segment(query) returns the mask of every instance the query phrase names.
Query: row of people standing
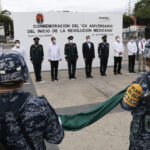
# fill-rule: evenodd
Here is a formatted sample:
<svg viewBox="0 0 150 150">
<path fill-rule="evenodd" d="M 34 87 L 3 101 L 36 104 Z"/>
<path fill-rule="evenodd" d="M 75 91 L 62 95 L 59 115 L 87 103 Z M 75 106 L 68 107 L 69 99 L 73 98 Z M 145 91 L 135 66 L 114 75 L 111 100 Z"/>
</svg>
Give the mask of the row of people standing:
<svg viewBox="0 0 150 150">
<path fill-rule="evenodd" d="M 130 41 L 127 44 L 128 53 L 129 67 L 128 66 L 129 70 L 129 73 L 135 73 L 134 69 L 135 65 L 136 56 L 138 56 L 138 72 L 146 72 L 146 60 L 144 56 L 144 52 L 145 48 L 147 42 L 144 36 L 137 42 L 134 37 L 130 37 Z"/>
<path fill-rule="evenodd" d="M 69 43 L 65 44 L 64 52 L 66 61 L 68 64 L 68 71 L 69 79 L 76 79 L 76 66 L 78 58 L 78 53 L 77 46 L 74 42 L 73 44 L 73 36 L 69 36 L 68 38 L 68 42 Z M 57 77 L 58 77 L 58 67 L 59 61 L 63 60 L 62 59 L 61 56 L 61 52 L 59 47 L 56 42 L 56 38 L 52 36 L 51 41 L 52 42 L 49 46 L 49 60 L 48 60 L 51 64 L 51 79 L 52 81 L 59 80 Z M 92 70 L 92 63 L 95 57 L 95 52 L 94 45 L 91 41 L 91 40 L 90 36 L 86 36 L 86 41 L 82 46 L 83 57 L 85 62 L 85 72 L 86 78 L 93 78 L 92 74 L 91 76 Z M 100 72 L 102 76 L 105 75 L 106 75 L 106 71 L 109 54 L 109 45 L 107 42 L 107 37 L 105 36 L 102 37 L 103 41 L 103 42 L 99 44 L 98 51 L 99 56 L 101 59 L 101 63 Z"/>
<path fill-rule="evenodd" d="M 65 45 L 64 49 L 65 59 L 68 65 L 68 73 L 69 79 L 76 79 L 76 67 L 77 61 L 79 56 L 78 55 L 77 45 L 74 43 L 73 42 L 73 36 L 70 36 L 66 39 L 68 39 L 68 43 L 66 44 Z M 42 80 L 41 75 L 41 67 L 43 60 L 44 54 L 43 47 L 39 42 L 40 38 L 36 37 L 32 40 L 34 40 L 34 44 L 31 46 L 30 51 L 30 59 L 33 65 L 36 78 L 37 83 L 38 82 Z M 58 71 L 59 61 L 63 60 L 62 59 L 61 55 L 61 51 L 56 41 L 56 39 L 57 38 L 53 37 L 51 39 L 51 44 L 49 44 L 48 53 L 48 61 L 50 62 L 51 68 L 51 80 L 54 81 L 58 81 Z M 93 60 L 95 57 L 95 52 L 94 45 L 91 41 L 91 40 L 90 36 L 86 36 L 86 41 L 82 46 L 83 56 L 85 63 L 85 70 L 86 78 L 93 78 L 92 74 L 91 76 L 92 70 L 92 64 Z M 100 72 L 102 76 L 106 75 L 106 71 L 109 54 L 109 45 L 107 42 L 107 36 L 103 36 L 102 38 L 103 42 L 99 44 L 98 51 L 99 56 L 101 59 L 101 63 Z"/>
<path fill-rule="evenodd" d="M 38 42 L 40 41 L 39 37 L 36 37 L 32 40 L 34 40 L 34 44 L 30 46 L 30 59 L 33 65 L 34 70 L 37 83 L 42 81 L 41 73 L 42 63 L 44 59 L 44 53 L 43 46 Z M 68 64 L 68 69 L 69 79 L 76 79 L 76 65 L 78 58 L 78 53 L 77 46 L 73 41 L 73 36 L 69 36 L 68 38 L 68 42 L 65 46 L 64 50 L 65 58 Z M 52 37 L 51 40 L 51 44 L 49 45 L 48 52 L 48 61 L 50 62 L 51 66 L 51 79 L 52 81 L 59 80 L 58 77 L 58 71 L 59 61 L 61 61 L 62 60 L 61 53 L 60 49 L 56 41 L 56 37 Z M 92 74 L 92 63 L 95 57 L 95 50 L 94 45 L 91 41 L 91 40 L 90 36 L 86 36 L 86 41 L 82 46 L 83 56 L 85 63 L 85 70 L 86 78 L 93 78 Z M 102 42 L 98 45 L 98 53 L 100 60 L 100 73 L 102 76 L 106 76 L 106 72 L 109 55 L 109 43 L 107 43 L 107 36 L 103 36 L 102 38 Z M 16 40 L 15 42 L 15 46 L 13 50 L 20 52 L 23 56 L 26 61 L 26 55 L 24 49 L 20 44 L 20 40 Z"/>
</svg>

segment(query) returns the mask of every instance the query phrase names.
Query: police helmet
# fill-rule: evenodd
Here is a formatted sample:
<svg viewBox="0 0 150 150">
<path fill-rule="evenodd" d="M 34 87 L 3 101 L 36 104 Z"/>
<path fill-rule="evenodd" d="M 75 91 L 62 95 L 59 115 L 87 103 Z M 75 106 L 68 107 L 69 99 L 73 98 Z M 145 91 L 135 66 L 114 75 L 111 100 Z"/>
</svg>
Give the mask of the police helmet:
<svg viewBox="0 0 150 150">
<path fill-rule="evenodd" d="M 150 58 L 150 40 L 148 40 L 145 47 L 144 54 L 145 58 L 148 58 L 146 59 Z"/>
<path fill-rule="evenodd" d="M 27 81 L 29 79 L 29 75 L 27 66 L 25 61 L 23 57 L 20 53 L 14 51 L 10 51 L 10 50 L 8 51 L 3 51 L 0 55 L 0 83 L 3 84 L 18 81 Z"/>
</svg>

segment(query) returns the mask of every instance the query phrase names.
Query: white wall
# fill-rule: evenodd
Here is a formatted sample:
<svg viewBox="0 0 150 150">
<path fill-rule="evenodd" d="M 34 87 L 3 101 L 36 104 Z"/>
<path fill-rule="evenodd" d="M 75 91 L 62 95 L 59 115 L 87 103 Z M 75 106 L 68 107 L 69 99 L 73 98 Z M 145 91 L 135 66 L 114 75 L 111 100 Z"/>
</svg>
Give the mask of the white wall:
<svg viewBox="0 0 150 150">
<path fill-rule="evenodd" d="M 90 35 L 91 36 L 91 40 L 94 44 L 95 46 L 95 50 L 96 58 L 93 63 L 94 68 L 95 67 L 99 66 L 99 60 L 97 51 L 98 45 L 101 41 L 101 39 L 102 35 L 107 34 L 108 36 L 108 41 L 110 44 L 110 49 L 109 66 L 114 64 L 113 63 L 113 50 L 112 45 L 114 41 L 115 36 L 118 35 L 122 38 L 122 14 L 117 14 L 109 13 L 111 14 L 95 13 L 82 13 L 60 12 L 42 12 L 42 13 L 44 17 L 44 21 L 42 25 L 60 24 L 59 25 L 69 24 L 70 28 L 58 28 L 57 27 L 58 31 L 57 33 L 51 32 L 57 28 L 33 28 L 39 24 L 36 21 L 36 16 L 39 12 L 34 12 L 32 13 L 13 13 L 12 15 L 14 20 L 14 24 L 15 38 L 20 40 L 22 45 L 25 49 L 27 54 L 27 63 L 30 71 L 33 71 L 33 67 L 30 62 L 29 57 L 29 55 L 30 45 L 33 44 L 33 37 L 38 35 L 41 39 L 40 42 L 44 47 L 44 51 L 45 55 L 42 70 L 50 70 L 50 66 L 49 64 L 47 55 L 48 55 L 47 49 L 50 42 L 50 37 L 55 36 L 60 47 L 62 52 L 63 61 L 59 64 L 59 69 L 66 69 L 67 65 L 64 58 L 64 46 L 66 42 L 67 44 L 67 37 L 71 35 L 74 36 L 74 41 L 77 45 L 79 54 L 79 59 L 77 65 L 78 68 L 82 68 L 85 66 L 84 63 L 82 53 L 82 43 L 86 41 L 85 40 L 86 35 Z M 90 32 L 68 32 L 68 29 L 89 29 L 92 31 Z M 92 28 L 94 27 L 89 27 L 90 24 L 95 25 L 100 25 L 111 26 L 109 27 L 98 27 Z M 50 31 L 50 33 L 37 33 L 39 32 L 37 31 L 42 29 L 45 31 Z M 107 32 L 101 32 L 103 31 L 95 32 L 93 31 L 94 29 L 107 30 Z M 34 30 L 34 33 L 28 33 L 29 30 Z M 77 24 L 77 26 L 73 28 L 74 24 Z M 62 32 L 63 29 L 67 32 Z M 88 25 L 85 28 L 84 25 Z"/>
</svg>

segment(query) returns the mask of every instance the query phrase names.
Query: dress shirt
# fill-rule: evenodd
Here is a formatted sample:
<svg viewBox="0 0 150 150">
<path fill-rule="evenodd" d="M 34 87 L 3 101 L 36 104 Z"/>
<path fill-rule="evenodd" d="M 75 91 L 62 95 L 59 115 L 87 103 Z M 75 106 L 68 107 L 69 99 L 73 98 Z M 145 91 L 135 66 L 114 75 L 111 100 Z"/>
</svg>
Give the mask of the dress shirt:
<svg viewBox="0 0 150 150">
<path fill-rule="evenodd" d="M 132 53 L 137 53 L 137 47 L 136 42 L 129 41 L 127 45 L 128 51 L 128 55 L 130 56 L 134 54 Z"/>
<path fill-rule="evenodd" d="M 139 54 L 145 53 L 144 52 L 146 44 L 146 40 L 145 42 L 141 41 L 140 40 L 138 47 L 139 45 Z"/>
<path fill-rule="evenodd" d="M 61 52 L 59 46 L 56 44 L 51 44 L 49 45 L 48 54 L 49 54 L 48 59 L 52 61 L 57 61 L 61 59 Z"/>
<path fill-rule="evenodd" d="M 89 42 L 87 42 L 89 49 L 91 49 L 91 43 Z"/>
<path fill-rule="evenodd" d="M 114 50 L 114 56 L 117 57 L 123 57 L 124 47 L 122 42 L 118 42 L 116 40 L 113 44 Z M 119 55 L 120 52 L 122 52 L 122 55 Z"/>
</svg>

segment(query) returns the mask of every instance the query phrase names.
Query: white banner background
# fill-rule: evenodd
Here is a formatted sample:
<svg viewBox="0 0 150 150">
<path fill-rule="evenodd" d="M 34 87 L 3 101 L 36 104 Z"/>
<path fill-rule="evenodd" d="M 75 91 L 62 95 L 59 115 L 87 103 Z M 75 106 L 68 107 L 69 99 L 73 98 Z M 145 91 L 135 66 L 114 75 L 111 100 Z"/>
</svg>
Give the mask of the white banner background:
<svg viewBox="0 0 150 150">
<path fill-rule="evenodd" d="M 96 58 L 95 58 L 93 63 L 93 67 L 97 67 L 101 64 L 100 63 L 98 56 L 98 44 L 99 42 L 100 44 L 102 35 L 107 34 L 108 38 L 108 42 L 110 43 L 110 54 L 109 61 L 108 65 L 111 66 L 113 65 L 113 60 L 114 54 L 113 47 L 113 43 L 116 35 L 118 35 L 122 38 L 122 14 L 115 13 L 110 14 L 96 13 L 83 13 L 61 12 L 44 12 L 40 13 L 44 16 L 44 21 L 41 25 L 36 22 L 36 17 L 38 13 L 39 12 L 34 12 L 32 13 L 13 13 L 12 15 L 14 22 L 15 41 L 17 39 L 21 40 L 21 44 L 25 49 L 27 57 L 27 63 L 30 71 L 33 71 L 33 67 L 30 61 L 29 52 L 30 54 L 30 47 L 33 43 L 33 37 L 35 36 L 39 36 L 40 38 L 40 44 L 42 44 L 44 48 L 44 59 L 42 67 L 42 70 L 45 71 L 50 70 L 50 65 L 48 61 L 48 45 L 50 44 L 51 40 L 50 40 L 52 36 L 55 36 L 57 40 L 57 43 L 60 47 L 63 60 L 60 62 L 59 69 L 67 69 L 67 63 L 65 62 L 64 51 L 64 45 L 68 42 L 67 37 L 71 35 L 74 36 L 74 41 L 77 45 L 79 56 L 79 58 L 77 64 L 77 68 L 84 68 L 85 66 L 82 53 L 82 45 L 85 41 L 85 37 L 89 35 L 91 36 L 91 40 L 94 44 L 95 48 L 95 52 Z M 42 25 L 63 25 L 66 24 L 70 26 L 71 27 L 64 28 L 66 27 L 61 28 L 61 27 L 56 28 L 54 27 L 37 28 L 37 26 Z M 103 25 L 106 27 L 88 27 L 91 25 Z M 89 30 L 91 32 L 78 32 L 82 30 L 85 29 Z M 100 31 L 97 32 L 93 30 L 95 30 L 95 29 Z M 74 32 L 69 32 L 67 31 L 72 31 L 75 30 Z M 56 31 L 57 28 L 57 33 Z"/>
</svg>

